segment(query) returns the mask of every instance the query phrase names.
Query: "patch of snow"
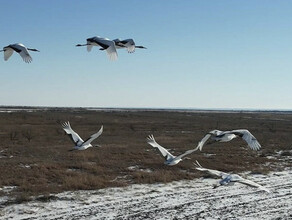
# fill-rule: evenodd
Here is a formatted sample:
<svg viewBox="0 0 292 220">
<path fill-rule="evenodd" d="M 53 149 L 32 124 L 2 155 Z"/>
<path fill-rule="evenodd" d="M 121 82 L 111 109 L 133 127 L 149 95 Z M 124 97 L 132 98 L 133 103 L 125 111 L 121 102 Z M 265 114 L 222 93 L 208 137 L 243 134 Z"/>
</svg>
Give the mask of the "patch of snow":
<svg viewBox="0 0 292 220">
<path fill-rule="evenodd" d="M 186 134 L 190 133 L 193 133 L 193 131 L 181 131 L 181 133 L 188 133 Z"/>
<path fill-rule="evenodd" d="M 1 191 L 5 193 L 11 192 L 12 191 L 18 187 L 16 186 L 4 186 L 0 188 L 0 192 Z"/>
<path fill-rule="evenodd" d="M 148 168 L 146 169 L 141 168 L 137 165 L 133 166 L 131 166 L 127 168 L 132 171 L 137 171 L 148 172 L 148 173 L 152 172 L 152 170 Z"/>
<path fill-rule="evenodd" d="M 19 166 L 22 168 L 26 168 L 30 169 L 32 167 L 30 165 L 26 164 L 20 164 Z"/>
<path fill-rule="evenodd" d="M 271 156 L 267 156 L 266 158 L 270 159 L 274 159 L 290 164 L 288 163 L 292 162 L 292 150 L 289 151 L 289 150 L 284 151 L 282 150 L 278 151 L 275 151 L 275 154 Z"/>
<path fill-rule="evenodd" d="M 204 156 L 207 157 L 215 156 L 217 154 L 213 154 L 203 153 Z"/>
<path fill-rule="evenodd" d="M 31 201 L 27 203 L 8 205 L 1 210 L 0 219 L 251 219 L 292 219 L 292 171 L 291 167 L 280 172 L 272 173 L 268 175 L 249 175 L 249 179 L 258 183 L 269 189 L 272 193 L 268 194 L 255 188 L 250 187 L 240 184 L 235 184 L 231 186 L 212 188 L 213 184 L 219 180 L 215 179 L 206 179 L 202 178 L 198 179 L 178 181 L 165 184 L 134 184 L 127 187 L 120 187 L 89 191 L 84 191 L 66 192 L 54 195 L 55 199 L 48 202 Z"/>
<path fill-rule="evenodd" d="M 138 169 L 140 168 L 136 165 L 134 166 L 127 167 L 129 168 L 127 169 L 133 171 Z"/>
<path fill-rule="evenodd" d="M 1 158 L 11 158 L 14 156 L 10 155 L 8 155 L 4 152 L 8 149 L 4 149 L 0 151 L 0 154 L 3 153 L 4 153 L 4 155 L 0 155 L 0 159 Z"/>
</svg>

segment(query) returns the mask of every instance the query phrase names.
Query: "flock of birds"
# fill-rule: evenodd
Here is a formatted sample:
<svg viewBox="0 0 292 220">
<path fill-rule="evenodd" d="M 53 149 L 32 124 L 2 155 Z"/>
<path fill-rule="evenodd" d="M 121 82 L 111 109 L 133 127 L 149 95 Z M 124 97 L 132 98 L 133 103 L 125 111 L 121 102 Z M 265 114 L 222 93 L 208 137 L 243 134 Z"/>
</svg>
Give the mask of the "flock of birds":
<svg viewBox="0 0 292 220">
<path fill-rule="evenodd" d="M 182 154 L 177 156 L 172 155 L 168 150 L 157 143 L 153 135 L 149 135 L 147 138 L 147 143 L 153 147 L 158 149 L 165 160 L 164 164 L 171 166 L 176 165 L 184 159 L 190 159 L 185 156 L 190 154 L 198 150 L 201 151 L 205 143 L 211 144 L 217 142 L 227 142 L 237 137 L 241 137 L 248 145 L 252 150 L 258 150 L 262 147 L 257 140 L 248 130 L 244 129 L 237 129 L 239 130 L 225 131 L 213 130 L 207 133 L 198 144 L 196 148 L 188 150 Z M 251 186 L 267 192 L 271 192 L 266 188 L 259 184 L 252 181 L 244 178 L 236 174 L 231 174 L 223 172 L 216 170 L 208 169 L 201 166 L 197 160 L 195 164 L 197 170 L 201 171 L 206 172 L 214 176 L 220 177 L 222 180 L 219 181 L 218 184 L 214 185 L 214 188 L 224 185 L 230 185 L 235 182 L 237 182 Z M 103 130 L 103 125 L 98 132 L 92 135 L 85 141 L 72 129 L 69 122 L 65 122 L 61 125 L 64 130 L 70 137 L 74 144 L 74 148 L 71 150 L 85 150 L 90 147 L 94 147 L 90 143 L 97 138 L 102 134 Z M 209 138 L 212 141 L 208 142 Z M 99 148 L 99 145 L 94 146 Z"/>
<path fill-rule="evenodd" d="M 259 150 L 261 146 L 254 136 L 246 129 L 241 129 L 239 130 L 225 131 L 213 130 L 206 134 L 198 144 L 196 148 L 188 150 L 183 154 L 176 156 L 172 155 L 169 151 L 157 143 L 153 135 L 148 135 L 147 141 L 151 146 L 158 149 L 164 158 L 165 160 L 164 164 L 172 166 L 177 164 L 184 159 L 188 159 L 185 156 L 199 150 L 201 151 L 206 142 L 212 143 L 219 142 L 227 142 L 237 137 L 241 137 L 245 141 L 252 150 Z M 115 60 L 118 58 L 117 49 L 126 49 L 130 53 L 134 53 L 136 48 L 147 49 L 146 47 L 136 45 L 133 39 L 127 39 L 123 40 L 119 39 L 110 40 L 110 39 L 97 36 L 88 38 L 86 44 L 77 44 L 76 47 L 86 46 L 89 53 L 92 50 L 93 46 L 99 46 L 101 51 L 105 50 L 110 60 Z M 250 180 L 245 179 L 236 174 L 230 174 L 215 170 L 204 168 L 196 161 L 195 165 L 197 170 L 207 172 L 211 174 L 223 178 L 213 187 L 217 187 L 221 185 L 228 185 L 234 182 L 238 182 L 252 186 L 268 192 L 270 191 L 262 186 Z M 103 130 L 103 125 L 98 132 L 92 135 L 84 141 L 71 127 L 69 122 L 64 122 L 62 126 L 64 130 L 71 138 L 74 144 L 74 148 L 71 150 L 85 150 L 90 147 L 93 147 L 92 142 L 102 134 Z M 12 56 L 13 52 L 17 52 L 22 58 L 24 62 L 28 63 L 32 62 L 32 58 L 28 51 L 40 52 L 39 50 L 25 47 L 22 43 L 16 43 L 4 47 L 0 52 L 4 52 L 4 60 L 7 61 Z"/>
<path fill-rule="evenodd" d="M 87 43 L 85 44 L 78 44 L 75 46 L 79 47 L 83 46 L 87 46 L 87 51 L 90 52 L 93 46 L 99 46 L 101 51 L 105 50 L 110 60 L 116 60 L 118 57 L 117 50 L 115 49 L 128 49 L 126 50 L 130 53 L 134 53 L 136 48 L 147 49 L 146 47 L 142 46 L 136 46 L 135 43 L 133 39 L 124 39 L 126 40 L 117 39 L 111 40 L 107 38 L 104 38 L 97 36 L 90 38 L 87 39 Z M 7 46 L 4 47 L 0 52 L 4 52 L 4 60 L 7 61 L 12 55 L 14 51 L 18 53 L 22 58 L 24 62 L 28 63 L 32 62 L 32 58 L 30 54 L 29 55 L 29 51 L 40 52 L 40 51 L 36 49 L 28 48 L 27 47 L 20 43 L 15 43 L 17 44 L 11 44 Z"/>
</svg>

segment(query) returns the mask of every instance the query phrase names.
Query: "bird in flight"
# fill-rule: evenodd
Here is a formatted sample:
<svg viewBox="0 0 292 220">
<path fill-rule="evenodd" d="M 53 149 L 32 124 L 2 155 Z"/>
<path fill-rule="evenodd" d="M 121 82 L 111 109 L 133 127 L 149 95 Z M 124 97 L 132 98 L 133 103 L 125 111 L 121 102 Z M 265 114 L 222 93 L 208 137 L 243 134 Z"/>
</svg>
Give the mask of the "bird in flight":
<svg viewBox="0 0 292 220">
<path fill-rule="evenodd" d="M 68 122 L 64 122 L 62 125 L 62 127 L 67 134 L 68 134 L 75 145 L 73 149 L 74 150 L 85 150 L 90 147 L 94 147 L 91 145 L 91 142 L 101 135 L 103 131 L 103 126 L 101 126 L 100 130 L 96 133 L 90 136 L 87 140 L 83 141 L 83 140 L 71 127 L 69 121 Z M 98 147 L 98 145 L 94 146 L 97 147 Z"/>
<path fill-rule="evenodd" d="M 164 164 L 169 165 L 175 165 L 182 161 L 182 158 L 187 155 L 192 153 L 197 150 L 195 149 L 189 150 L 182 154 L 178 156 L 175 156 L 173 155 L 167 150 L 156 142 L 153 135 L 149 135 L 147 138 L 147 143 L 151 145 L 153 147 L 158 149 L 164 158 L 165 160 Z"/>
<path fill-rule="evenodd" d="M 204 137 L 198 144 L 197 148 L 195 149 L 200 149 L 200 152 L 207 141 L 209 138 L 213 141 L 210 143 L 219 142 L 227 142 L 237 137 L 240 137 L 247 142 L 248 146 L 253 150 L 258 150 L 262 147 L 261 146 L 257 140 L 248 130 L 244 129 L 239 129 L 237 130 L 227 131 L 213 130 L 207 133 Z"/>
<path fill-rule="evenodd" d="M 102 50 L 105 50 L 110 60 L 115 61 L 113 60 L 117 60 L 118 56 L 115 45 L 114 41 L 111 40 L 107 38 L 102 38 L 98 36 L 90 38 L 88 38 L 86 44 L 78 44 L 75 46 L 79 47 L 83 46 L 87 46 L 87 51 L 90 52 L 93 46 L 97 46 L 101 47 Z"/>
<path fill-rule="evenodd" d="M 146 47 L 142 46 L 136 46 L 134 40 L 132 39 L 127 39 L 123 40 L 119 39 L 114 39 L 115 45 L 117 49 L 121 49 L 126 48 L 128 52 L 128 53 L 132 53 L 135 52 L 135 48 L 146 49 L 147 49 Z"/>
<path fill-rule="evenodd" d="M 22 58 L 24 62 L 28 63 L 32 62 L 32 58 L 29 53 L 28 51 L 31 51 L 40 52 L 39 50 L 25 47 L 24 45 L 20 43 L 15 43 L 17 44 L 11 44 L 7 46 L 4 47 L 2 51 L 1 49 L 0 52 L 4 52 L 4 60 L 7 61 L 12 55 L 14 51 L 18 53 Z"/>
<path fill-rule="evenodd" d="M 261 185 L 257 183 L 250 180 L 246 179 L 242 177 L 237 174 L 231 174 L 223 172 L 217 170 L 209 169 L 202 167 L 198 161 L 195 161 L 197 162 L 193 164 L 195 165 L 197 170 L 205 172 L 207 172 L 213 176 L 216 176 L 221 178 L 222 179 L 218 182 L 219 183 L 214 185 L 214 188 L 216 188 L 223 185 L 230 185 L 233 183 L 238 182 L 249 186 L 258 188 L 260 190 L 267 191 L 265 192 L 270 192 L 268 189 Z"/>
</svg>

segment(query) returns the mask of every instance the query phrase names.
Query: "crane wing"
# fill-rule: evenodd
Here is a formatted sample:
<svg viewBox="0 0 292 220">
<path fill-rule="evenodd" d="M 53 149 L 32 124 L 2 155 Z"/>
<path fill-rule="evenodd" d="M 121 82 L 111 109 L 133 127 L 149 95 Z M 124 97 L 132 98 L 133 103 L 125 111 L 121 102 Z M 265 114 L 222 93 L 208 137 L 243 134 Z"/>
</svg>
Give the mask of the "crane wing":
<svg viewBox="0 0 292 220">
<path fill-rule="evenodd" d="M 106 50 L 108 56 L 110 60 L 114 61 L 115 60 L 118 58 L 118 55 L 116 50 L 115 43 L 114 41 L 107 39 L 109 38 L 104 38 L 94 37 L 94 42 L 100 46 L 105 50 Z"/>
<path fill-rule="evenodd" d="M 196 149 L 194 150 L 198 150 L 198 148 L 201 152 L 203 146 L 206 142 L 212 135 L 208 133 L 208 134 L 204 136 L 204 137 L 198 144 Z"/>
<path fill-rule="evenodd" d="M 21 51 L 20 53 L 19 51 L 19 53 L 22 58 L 26 63 L 30 63 L 32 61 L 32 57 L 30 55 L 28 51 L 24 46 Z"/>
<path fill-rule="evenodd" d="M 253 150 L 258 150 L 262 147 L 261 146 L 257 140 L 248 130 L 244 129 L 240 129 L 238 130 L 234 130 L 230 132 L 232 133 L 239 136 L 244 140 L 246 141 L 249 147 Z"/>
<path fill-rule="evenodd" d="M 169 160 L 170 158 L 174 158 L 174 156 L 170 153 L 163 147 L 156 142 L 153 135 L 149 135 L 147 138 L 147 143 L 151 145 L 153 147 L 158 148 L 162 155 L 165 159 L 165 160 Z"/>
<path fill-rule="evenodd" d="M 268 189 L 257 183 L 247 179 L 245 179 L 241 177 L 239 180 L 236 181 L 239 182 L 243 184 L 258 188 L 261 190 L 268 192 L 270 192 Z"/>
<path fill-rule="evenodd" d="M 132 53 L 135 52 L 135 43 L 133 39 L 129 39 L 125 40 L 128 41 L 123 45 L 126 46 L 128 53 Z"/>
<path fill-rule="evenodd" d="M 187 150 L 186 152 L 176 157 L 177 158 L 181 159 L 183 157 L 194 152 L 195 151 L 197 151 L 197 147 L 196 149 Z"/>
<path fill-rule="evenodd" d="M 219 177 L 224 178 L 230 174 L 220 171 L 211 169 L 203 168 L 197 160 L 196 159 L 196 163 L 193 164 L 196 166 L 196 169 L 202 171 L 207 172 L 212 175 L 214 176 L 218 176 Z"/>
<path fill-rule="evenodd" d="M 70 137 L 75 145 L 78 146 L 82 145 L 83 141 L 84 142 L 80 136 L 71 128 L 69 121 L 68 122 L 64 122 L 62 125 L 62 126 L 64 130 Z"/>
<path fill-rule="evenodd" d="M 87 42 L 87 50 L 89 53 L 92 49 L 93 47 L 94 46 L 89 43 L 91 43 L 88 39 Z"/>
<path fill-rule="evenodd" d="M 14 51 L 14 50 L 8 47 L 7 47 L 3 49 L 4 51 L 4 60 L 7 61 L 12 55 Z"/>
<path fill-rule="evenodd" d="M 124 47 L 126 46 L 122 43 L 121 39 L 114 39 L 113 42 L 115 43 L 116 49 L 126 48 Z"/>
<path fill-rule="evenodd" d="M 94 45 L 89 45 L 88 43 L 87 47 L 87 51 L 90 52 L 92 50 L 93 46 Z"/>
<path fill-rule="evenodd" d="M 106 52 L 110 60 L 116 60 L 118 58 L 118 54 L 116 49 L 115 42 L 107 38 L 94 37 L 92 38 L 87 39 L 90 40 L 91 44 L 93 42 L 102 47 L 103 49 L 100 50 L 106 50 Z"/>
<path fill-rule="evenodd" d="M 86 140 L 85 140 L 83 144 L 85 145 L 89 144 L 95 139 L 101 135 L 103 131 L 103 126 L 101 126 L 100 130 L 96 133 L 90 136 L 90 138 L 89 138 Z"/>
<path fill-rule="evenodd" d="M 109 46 L 106 50 L 108 56 L 110 60 L 115 61 L 113 60 L 117 60 L 118 56 L 116 49 L 115 44 L 113 41 L 109 41 Z"/>
</svg>

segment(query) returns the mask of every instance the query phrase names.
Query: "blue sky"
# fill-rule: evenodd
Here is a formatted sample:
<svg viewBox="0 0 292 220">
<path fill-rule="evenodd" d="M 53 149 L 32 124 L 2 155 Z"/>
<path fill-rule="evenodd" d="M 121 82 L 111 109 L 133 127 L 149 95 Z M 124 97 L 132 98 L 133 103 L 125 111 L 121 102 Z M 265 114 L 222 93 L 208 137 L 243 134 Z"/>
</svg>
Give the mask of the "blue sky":
<svg viewBox="0 0 292 220">
<path fill-rule="evenodd" d="M 12 0 L 8 1 L 0 1 L 1 8 L 0 21 L 1 33 L 0 37 L 1 47 L 14 43 L 20 42 L 28 47 L 40 49 L 40 53 L 31 52 L 33 63 L 25 64 L 16 53 L 8 61 L 0 60 L 0 105 L 59 106 L 86 107 L 128 107 L 171 108 L 218 108 L 251 109 L 292 109 L 292 54 L 292 28 L 292 1 L 247 0 L 229 1 L 219 0 L 192 0 L 102 1 L 77 1 L 57 0 L 43 1 L 33 0 L 19 1 Z M 89 53 L 83 48 L 74 47 L 79 43 L 85 43 L 87 38 L 97 35 L 110 38 L 133 38 L 137 45 L 147 46 L 147 50 L 137 49 L 134 54 L 129 54 L 124 50 L 118 50 L 118 60 L 114 62 L 110 61 L 105 54 L 96 47 Z"/>
</svg>

